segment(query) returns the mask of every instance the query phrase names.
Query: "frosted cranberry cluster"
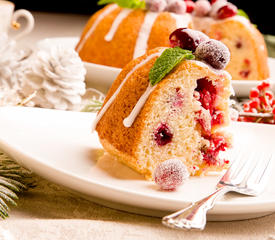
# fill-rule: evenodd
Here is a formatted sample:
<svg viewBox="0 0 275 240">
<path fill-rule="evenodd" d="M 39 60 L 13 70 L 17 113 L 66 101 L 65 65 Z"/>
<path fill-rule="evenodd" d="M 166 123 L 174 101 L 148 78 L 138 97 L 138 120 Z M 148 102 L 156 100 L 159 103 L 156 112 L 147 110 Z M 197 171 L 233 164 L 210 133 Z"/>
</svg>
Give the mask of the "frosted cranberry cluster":
<svg viewBox="0 0 275 240">
<path fill-rule="evenodd" d="M 221 42 L 213 39 L 209 39 L 209 37 L 202 33 L 198 31 L 185 28 L 179 28 L 172 33 L 169 38 L 171 47 L 180 47 L 187 50 L 194 52 L 196 58 L 205 62 L 212 66 L 214 68 L 220 70 L 225 68 L 228 63 L 230 59 L 230 53 L 227 47 Z"/>
<path fill-rule="evenodd" d="M 150 11 L 157 12 L 167 11 L 179 14 L 192 13 L 196 16 L 204 17 L 202 16 L 208 16 L 219 19 L 223 19 L 237 15 L 237 7 L 231 3 L 227 2 L 227 0 L 211 0 L 210 2 L 207 0 L 198 0 L 195 2 L 192 0 L 146 0 L 146 9 Z"/>
<path fill-rule="evenodd" d="M 248 122 L 266 123 L 271 124 L 275 124 L 275 101 L 273 93 L 270 90 L 270 84 L 265 81 L 255 88 L 252 88 L 250 92 L 250 100 L 243 105 L 243 110 L 244 112 L 253 113 L 273 113 L 273 117 L 269 118 L 244 117 L 239 117 L 239 121 Z"/>
</svg>

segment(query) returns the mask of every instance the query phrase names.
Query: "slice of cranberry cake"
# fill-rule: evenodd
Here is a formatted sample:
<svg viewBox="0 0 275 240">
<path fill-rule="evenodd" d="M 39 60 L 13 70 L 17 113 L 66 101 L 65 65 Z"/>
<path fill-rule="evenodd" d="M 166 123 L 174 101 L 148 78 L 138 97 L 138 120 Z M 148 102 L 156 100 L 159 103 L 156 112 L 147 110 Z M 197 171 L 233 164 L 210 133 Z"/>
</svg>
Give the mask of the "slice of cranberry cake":
<svg viewBox="0 0 275 240">
<path fill-rule="evenodd" d="M 219 158 L 220 151 L 225 151 L 230 145 L 230 137 L 219 130 L 229 124 L 229 99 L 231 92 L 231 76 L 225 71 L 221 70 L 228 63 L 230 56 L 228 49 L 222 44 L 214 40 L 199 37 L 198 46 L 188 52 L 188 57 L 182 53 L 177 54 L 180 48 L 158 48 L 151 50 L 145 55 L 130 62 L 122 71 L 113 84 L 106 98 L 105 102 L 94 123 L 94 127 L 97 131 L 101 142 L 105 150 L 122 162 L 145 176 L 147 179 L 151 179 L 155 169 L 159 163 L 172 158 L 179 158 L 185 163 L 191 175 L 201 175 L 210 170 L 220 170 L 226 166 L 227 162 Z M 202 43 L 211 50 L 211 45 L 217 43 L 215 52 L 203 51 L 199 48 Z M 186 57 L 177 62 L 173 61 L 181 54 Z M 193 56 L 197 59 L 192 59 L 189 55 Z M 224 62 L 219 64 L 214 61 Z M 218 66 L 215 70 L 214 66 Z"/>
</svg>

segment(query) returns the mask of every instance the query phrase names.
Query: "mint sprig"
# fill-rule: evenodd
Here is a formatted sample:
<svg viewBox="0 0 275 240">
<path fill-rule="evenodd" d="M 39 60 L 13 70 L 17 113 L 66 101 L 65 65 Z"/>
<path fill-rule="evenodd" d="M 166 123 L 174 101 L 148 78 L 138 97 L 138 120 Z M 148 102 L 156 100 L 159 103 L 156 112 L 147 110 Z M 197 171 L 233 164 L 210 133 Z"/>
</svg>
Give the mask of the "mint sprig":
<svg viewBox="0 0 275 240">
<path fill-rule="evenodd" d="M 151 69 L 149 73 L 149 80 L 152 86 L 153 86 L 160 82 L 166 75 L 172 71 L 175 66 L 185 59 L 190 60 L 194 59 L 195 57 L 192 53 L 192 51 L 186 50 L 183 49 L 179 47 L 174 47 L 176 48 L 170 48 L 166 49 L 156 61 L 154 65 Z"/>
<path fill-rule="evenodd" d="M 240 9 L 238 9 L 237 15 L 242 16 L 249 20 L 250 20 L 250 19 L 248 15 L 244 10 Z"/>
<path fill-rule="evenodd" d="M 145 1 L 143 0 L 99 0 L 98 3 L 98 5 L 103 5 L 107 4 L 114 3 L 123 8 L 138 9 L 145 9 Z"/>
</svg>

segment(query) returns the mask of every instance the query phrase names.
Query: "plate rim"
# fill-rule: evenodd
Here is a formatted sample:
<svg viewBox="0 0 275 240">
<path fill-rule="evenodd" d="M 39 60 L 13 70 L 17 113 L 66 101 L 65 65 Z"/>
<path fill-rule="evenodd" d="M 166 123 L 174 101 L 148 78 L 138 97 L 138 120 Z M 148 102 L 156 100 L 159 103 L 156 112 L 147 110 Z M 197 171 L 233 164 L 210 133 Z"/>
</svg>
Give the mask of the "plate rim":
<svg viewBox="0 0 275 240">
<path fill-rule="evenodd" d="M 62 169 L 58 168 L 51 164 L 39 159 L 40 158 L 36 159 L 23 151 L 20 147 L 17 146 L 16 149 L 11 149 L 5 141 L 0 137 L 0 145 L 3 150 L 4 148 L 6 153 L 12 156 L 16 155 L 15 160 L 21 163 L 31 169 L 35 169 L 35 172 L 44 177 L 59 184 L 71 189 L 76 192 L 83 193 L 83 191 L 78 191 L 77 188 L 73 188 L 64 183 L 63 178 L 72 179 L 72 177 L 77 186 L 78 184 L 84 182 L 84 185 L 91 185 L 93 189 L 98 188 L 107 190 L 106 193 L 110 192 L 114 192 L 117 200 L 120 194 L 124 194 L 124 198 L 119 198 L 119 201 L 114 201 L 119 203 L 131 205 L 131 201 L 128 201 L 138 196 L 139 198 L 144 197 L 149 198 L 150 202 L 158 200 L 162 202 L 168 201 L 170 204 L 174 204 L 178 205 L 182 204 L 189 204 L 191 201 L 184 201 L 176 199 L 171 198 L 166 196 L 153 196 L 152 194 L 137 192 L 133 190 L 123 187 L 111 186 L 110 184 L 102 183 L 97 182 L 95 179 L 88 179 L 84 177 Z M 210 214 L 224 214 L 228 213 L 232 214 L 232 212 L 245 213 L 252 212 L 247 210 L 242 206 L 249 208 L 266 209 L 268 212 L 267 206 L 272 205 L 272 211 L 275 211 L 275 200 L 270 199 L 260 200 L 262 201 L 252 202 L 236 202 L 218 201 L 214 209 L 211 210 Z M 91 194 L 89 191 L 84 193 L 92 196 L 101 198 L 105 200 L 110 200 L 110 198 L 106 198 L 105 194 L 101 194 L 106 191 L 96 191 L 95 194 Z M 152 205 L 145 200 L 145 204 L 139 203 L 138 207 L 143 207 L 152 209 Z M 57 174 L 50 178 L 48 176 L 47 171 L 44 171 L 45 167 L 50 170 L 59 174 Z M 232 124 L 241 125 L 251 125 L 255 128 L 255 124 L 251 123 L 242 123 L 236 122 Z M 86 114 L 92 122 L 91 115 L 96 115 L 89 113 L 77 113 L 80 114 Z M 22 161 L 17 159 L 17 155 L 23 156 L 25 163 Z M 57 111 L 59 110 L 42 109 L 38 109 L 44 111 Z M 261 125 L 266 128 L 275 127 L 270 125 L 265 125 Z M 0 107 L 0 113 L 3 108 L 11 108 L 9 107 Z M 59 176 L 62 175 L 62 179 L 57 179 L 59 178 L 55 176 Z M 156 205 L 156 210 L 160 209 Z M 135 207 L 138 204 L 134 204 Z M 229 210 L 228 207 L 232 207 Z M 163 205 L 163 203 L 159 205 Z M 164 209 L 168 211 L 170 210 Z"/>
</svg>

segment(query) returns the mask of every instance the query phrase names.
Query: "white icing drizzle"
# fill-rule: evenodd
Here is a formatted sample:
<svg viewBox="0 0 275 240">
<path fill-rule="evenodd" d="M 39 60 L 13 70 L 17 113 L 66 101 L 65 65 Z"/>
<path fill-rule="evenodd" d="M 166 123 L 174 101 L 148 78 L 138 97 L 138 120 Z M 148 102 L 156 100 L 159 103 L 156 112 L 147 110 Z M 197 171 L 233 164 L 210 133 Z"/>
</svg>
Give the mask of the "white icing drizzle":
<svg viewBox="0 0 275 240">
<path fill-rule="evenodd" d="M 111 41 L 113 38 L 117 30 L 121 23 L 133 10 L 132 9 L 128 9 L 126 8 L 122 10 L 118 15 L 112 24 L 112 25 L 109 31 L 105 37 L 105 41 Z"/>
<path fill-rule="evenodd" d="M 224 75 L 231 80 L 232 78 L 231 76 L 227 71 L 223 70 L 218 70 L 213 68 L 213 67 L 206 63 L 202 61 L 194 60 L 189 60 L 195 63 L 199 66 L 200 66 L 204 68 L 206 67 L 215 74 L 220 75 Z"/>
<path fill-rule="evenodd" d="M 145 54 L 148 46 L 148 40 L 154 23 L 159 14 L 160 13 L 154 12 L 146 12 L 145 18 L 140 30 L 136 41 L 136 45 L 134 51 L 133 59 L 134 59 L 141 56 Z"/>
<path fill-rule="evenodd" d="M 105 104 L 97 116 L 93 123 L 92 127 L 92 131 L 94 131 L 98 123 L 107 110 L 111 105 L 119 93 L 121 89 L 130 76 L 139 68 L 144 65 L 148 62 L 155 57 L 159 57 L 165 49 L 161 49 L 160 51 L 149 56 L 138 64 L 128 73 L 115 92 L 111 97 Z"/>
<path fill-rule="evenodd" d="M 170 13 L 173 18 L 175 19 L 177 28 L 181 28 L 188 27 L 188 26 L 192 20 L 191 15 L 189 14 L 180 14 Z"/>
<path fill-rule="evenodd" d="M 86 34 L 82 39 L 77 48 L 76 49 L 77 52 L 79 52 L 82 48 L 84 44 L 91 35 L 95 30 L 98 25 L 104 18 L 105 17 L 113 11 L 119 7 L 115 4 L 112 4 L 103 11 L 97 18 L 89 30 Z"/>
<path fill-rule="evenodd" d="M 154 89 L 155 89 L 156 85 L 154 86 L 152 86 L 149 82 L 149 84 L 146 90 L 143 94 L 138 101 L 130 114 L 127 118 L 125 118 L 123 122 L 124 126 L 128 128 L 131 127 L 135 120 L 138 115 L 146 102 L 148 98 Z"/>
</svg>

